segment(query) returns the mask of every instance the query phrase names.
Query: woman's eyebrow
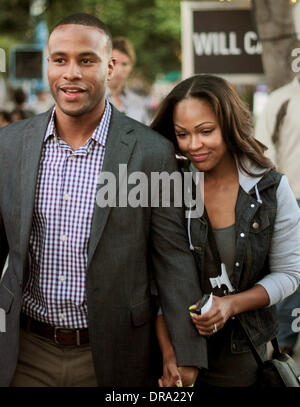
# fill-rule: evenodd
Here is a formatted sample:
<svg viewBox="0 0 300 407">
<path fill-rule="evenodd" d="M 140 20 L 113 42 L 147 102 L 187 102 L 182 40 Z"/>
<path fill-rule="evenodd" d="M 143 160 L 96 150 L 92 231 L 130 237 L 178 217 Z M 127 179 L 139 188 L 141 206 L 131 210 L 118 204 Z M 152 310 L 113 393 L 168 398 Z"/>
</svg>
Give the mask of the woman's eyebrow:
<svg viewBox="0 0 300 407">
<path fill-rule="evenodd" d="M 205 121 L 203 122 L 202 122 L 198 124 L 195 126 L 193 127 L 196 128 L 197 128 L 205 124 L 214 124 L 214 122 L 209 121 Z M 185 129 L 185 128 L 176 123 L 174 123 L 174 126 L 180 127 L 181 129 Z"/>
</svg>

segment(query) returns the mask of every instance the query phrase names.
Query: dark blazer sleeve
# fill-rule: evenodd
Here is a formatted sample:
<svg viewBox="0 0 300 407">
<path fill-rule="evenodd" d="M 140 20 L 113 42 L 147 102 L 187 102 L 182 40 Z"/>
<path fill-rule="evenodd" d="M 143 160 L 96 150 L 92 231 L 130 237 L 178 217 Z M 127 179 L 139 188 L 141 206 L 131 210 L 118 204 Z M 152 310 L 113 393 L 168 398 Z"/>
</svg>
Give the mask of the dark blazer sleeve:
<svg viewBox="0 0 300 407">
<path fill-rule="evenodd" d="M 160 302 L 165 320 L 176 352 L 178 366 L 188 366 L 207 367 L 207 356 L 206 339 L 199 335 L 191 320 L 188 307 L 201 298 L 199 278 L 194 258 L 189 249 L 184 222 L 184 209 L 172 207 L 172 201 L 174 196 L 173 183 L 171 183 L 171 206 L 164 208 L 160 206 L 152 209 L 151 233 L 153 270 L 158 289 Z M 174 151 L 168 146 L 163 153 L 161 170 L 170 173 L 178 170 Z"/>
<path fill-rule="evenodd" d="M 8 253 L 9 249 L 8 248 L 8 243 L 5 229 L 1 211 L 1 207 L 0 210 L 0 281 L 2 276 L 3 270 Z M 3 148 L 1 145 L 2 136 L 5 132 L 3 127 L 1 130 L 0 128 L 0 146 L 2 147 L 0 153 L 0 162 L 3 162 L 3 158 L 1 154 L 2 152 L 3 154 Z M 3 191 L 2 183 L 1 185 L 2 180 L 0 177 L 0 191 Z M 2 171 L 3 173 L 3 168 Z"/>
<path fill-rule="evenodd" d="M 8 253 L 8 244 L 5 230 L 1 214 L 1 211 L 0 213 L 0 281 L 1 279 L 1 278 L 4 266 Z"/>
</svg>

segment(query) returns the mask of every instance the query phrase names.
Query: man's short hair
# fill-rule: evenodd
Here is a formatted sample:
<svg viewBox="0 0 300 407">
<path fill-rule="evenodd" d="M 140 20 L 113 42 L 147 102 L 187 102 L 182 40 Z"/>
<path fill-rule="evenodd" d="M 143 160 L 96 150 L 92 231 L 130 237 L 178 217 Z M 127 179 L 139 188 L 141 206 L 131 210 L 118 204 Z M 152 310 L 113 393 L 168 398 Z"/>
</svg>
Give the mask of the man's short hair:
<svg viewBox="0 0 300 407">
<path fill-rule="evenodd" d="M 107 44 L 110 51 L 112 50 L 112 36 L 109 29 L 105 23 L 95 16 L 90 14 L 84 13 L 76 13 L 65 17 L 56 24 L 52 29 L 50 33 L 51 36 L 51 34 L 58 26 L 65 25 L 73 24 L 82 25 L 90 27 L 95 27 L 99 29 L 105 33 L 107 37 Z"/>
<path fill-rule="evenodd" d="M 114 50 L 118 50 L 118 51 L 127 55 L 131 61 L 132 65 L 134 65 L 136 57 L 135 51 L 133 45 L 127 38 L 119 36 L 120 37 L 114 37 L 112 40 L 112 49 Z"/>
</svg>

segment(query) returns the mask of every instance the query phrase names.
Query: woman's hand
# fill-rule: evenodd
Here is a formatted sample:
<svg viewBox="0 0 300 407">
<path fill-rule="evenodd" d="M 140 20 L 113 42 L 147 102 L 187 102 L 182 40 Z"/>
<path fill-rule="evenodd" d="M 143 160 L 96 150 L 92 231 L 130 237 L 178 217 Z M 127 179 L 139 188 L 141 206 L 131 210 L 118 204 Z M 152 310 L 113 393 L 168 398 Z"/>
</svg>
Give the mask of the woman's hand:
<svg viewBox="0 0 300 407">
<path fill-rule="evenodd" d="M 163 375 L 158 381 L 159 387 L 189 387 L 193 386 L 196 380 L 198 373 L 198 367 L 188 366 L 177 367 L 176 363 L 176 359 L 172 359 L 163 363 Z"/>
<path fill-rule="evenodd" d="M 271 302 L 267 292 L 264 287 L 257 283 L 255 286 L 245 291 L 221 297 L 213 296 L 213 301 L 212 306 L 208 312 L 202 315 L 198 315 L 193 313 L 191 314 L 193 322 L 195 325 L 200 335 L 208 336 L 223 328 L 227 320 L 231 317 L 240 313 L 265 307 Z"/>
<path fill-rule="evenodd" d="M 205 336 L 209 336 L 221 329 L 222 329 L 226 322 L 230 317 L 234 315 L 234 311 L 233 300 L 234 295 L 230 295 L 222 297 L 213 296 L 213 300 L 212 305 L 209 311 L 202 315 L 197 315 L 191 311 L 192 320 L 196 327 L 200 335 Z"/>
<path fill-rule="evenodd" d="M 190 387 L 194 386 L 194 384 L 198 375 L 199 370 L 197 367 L 191 366 L 181 366 L 183 367 L 178 367 L 178 370 L 181 376 L 182 386 L 185 387 Z"/>
<path fill-rule="evenodd" d="M 176 362 L 176 357 L 172 357 L 167 360 L 163 360 L 163 375 L 158 381 L 159 387 L 176 387 L 174 386 L 182 387 L 182 383 L 181 378 Z"/>
</svg>

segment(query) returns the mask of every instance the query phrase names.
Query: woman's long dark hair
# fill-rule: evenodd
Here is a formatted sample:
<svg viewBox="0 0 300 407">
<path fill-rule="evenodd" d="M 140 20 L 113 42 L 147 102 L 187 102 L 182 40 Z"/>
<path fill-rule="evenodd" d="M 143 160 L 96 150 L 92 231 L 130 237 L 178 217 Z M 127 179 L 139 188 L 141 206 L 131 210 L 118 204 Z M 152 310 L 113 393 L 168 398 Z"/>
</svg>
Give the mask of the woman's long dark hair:
<svg viewBox="0 0 300 407">
<path fill-rule="evenodd" d="M 236 157 L 238 164 L 244 172 L 251 176 L 256 176 L 246 166 L 244 158 L 246 157 L 263 169 L 267 172 L 274 167 L 273 163 L 263 153 L 268 148 L 253 137 L 253 125 L 250 111 L 245 103 L 241 100 L 233 87 L 225 80 L 215 75 L 196 75 L 185 80 L 178 84 L 162 102 L 150 127 L 152 128 L 167 138 L 174 144 L 177 154 L 182 155 L 178 146 L 175 134 L 173 122 L 173 112 L 176 104 L 184 99 L 190 98 L 205 99 L 211 106 L 219 122 L 224 141 L 229 151 Z"/>
</svg>

